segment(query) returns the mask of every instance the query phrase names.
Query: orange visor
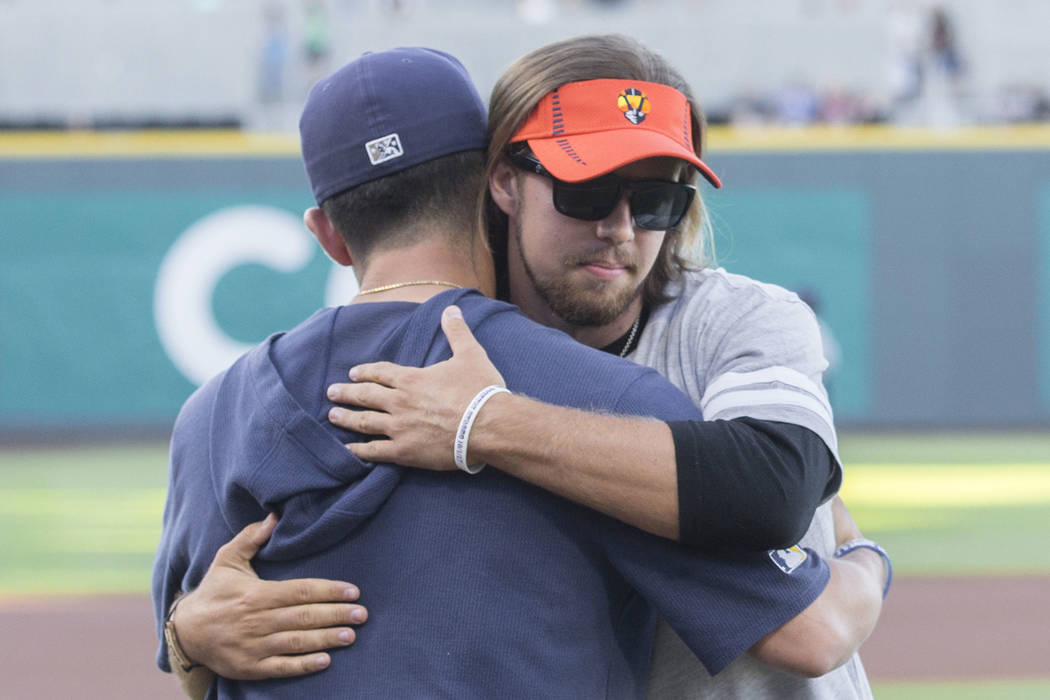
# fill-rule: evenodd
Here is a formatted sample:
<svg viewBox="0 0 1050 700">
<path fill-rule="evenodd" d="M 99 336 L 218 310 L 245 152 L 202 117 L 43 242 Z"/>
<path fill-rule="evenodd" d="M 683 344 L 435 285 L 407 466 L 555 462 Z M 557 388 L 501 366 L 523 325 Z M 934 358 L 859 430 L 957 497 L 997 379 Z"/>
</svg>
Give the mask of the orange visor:
<svg viewBox="0 0 1050 700">
<path fill-rule="evenodd" d="M 546 95 L 531 113 L 522 128 L 512 137 L 511 142 L 526 141 L 536 157 L 553 176 L 565 182 L 577 182 L 598 177 L 640 159 L 662 156 L 677 158 L 691 163 L 716 189 L 721 187 L 721 179 L 694 153 L 692 139 L 692 124 L 689 104 L 684 95 L 673 88 L 662 84 L 622 79 L 600 79 L 566 84 Z"/>
</svg>

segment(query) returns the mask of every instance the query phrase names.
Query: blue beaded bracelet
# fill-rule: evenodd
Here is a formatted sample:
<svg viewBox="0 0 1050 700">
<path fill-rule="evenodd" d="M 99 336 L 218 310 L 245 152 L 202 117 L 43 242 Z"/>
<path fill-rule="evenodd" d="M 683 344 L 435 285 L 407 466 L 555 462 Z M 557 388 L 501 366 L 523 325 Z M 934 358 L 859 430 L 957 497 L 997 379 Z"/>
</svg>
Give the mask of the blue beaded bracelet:
<svg viewBox="0 0 1050 700">
<path fill-rule="evenodd" d="M 864 548 L 872 550 L 879 554 L 883 559 L 888 570 L 888 575 L 883 593 L 883 599 L 887 595 L 891 585 L 893 577 L 893 570 L 891 558 L 887 552 L 879 545 L 870 539 L 864 538 L 855 538 L 844 543 L 835 550 L 834 557 L 838 558 L 848 553 L 857 549 Z"/>
</svg>

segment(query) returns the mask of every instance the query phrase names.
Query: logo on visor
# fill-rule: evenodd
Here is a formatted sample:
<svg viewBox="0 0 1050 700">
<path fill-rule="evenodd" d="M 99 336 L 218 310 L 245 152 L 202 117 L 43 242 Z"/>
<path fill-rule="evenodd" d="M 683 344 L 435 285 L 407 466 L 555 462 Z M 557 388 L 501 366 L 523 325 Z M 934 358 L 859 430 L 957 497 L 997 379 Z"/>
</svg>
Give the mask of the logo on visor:
<svg viewBox="0 0 1050 700">
<path fill-rule="evenodd" d="M 634 88 L 627 88 L 620 92 L 617 102 L 618 107 L 628 121 L 636 125 L 644 121 L 650 110 L 650 103 L 644 92 Z"/>
</svg>

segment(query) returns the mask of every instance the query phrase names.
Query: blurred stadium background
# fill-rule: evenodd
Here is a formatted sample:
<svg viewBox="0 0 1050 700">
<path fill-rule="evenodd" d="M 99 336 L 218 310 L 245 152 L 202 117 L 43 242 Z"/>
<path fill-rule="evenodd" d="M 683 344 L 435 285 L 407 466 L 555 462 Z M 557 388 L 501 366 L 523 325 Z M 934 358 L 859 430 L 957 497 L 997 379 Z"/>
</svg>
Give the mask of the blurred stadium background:
<svg viewBox="0 0 1050 700">
<path fill-rule="evenodd" d="M 293 325 L 319 305 L 340 303 L 353 295 L 353 277 L 333 268 L 299 222 L 311 199 L 298 158 L 295 124 L 304 93 L 316 78 L 366 50 L 425 44 L 459 55 L 485 95 L 513 58 L 543 43 L 575 34 L 614 31 L 632 35 L 666 55 L 689 79 L 711 122 L 708 160 L 727 184 L 722 192 L 705 194 L 714 221 L 719 265 L 797 290 L 812 303 L 825 323 L 833 366 L 827 378 L 843 439 L 847 495 L 862 526 L 895 554 L 903 600 L 926 583 L 990 582 L 993 594 L 945 595 L 925 611 L 888 608 L 868 661 L 880 697 L 1050 697 L 1050 642 L 997 635 L 980 626 L 1001 611 L 1025 611 L 998 624 L 1021 631 L 1050 619 L 1050 572 L 1050 199 L 1050 4 L 1036 0 L 748 0 L 152 0 L 0 0 L 0 465 L 0 671 L 14 697 L 63 697 L 73 687 L 86 697 L 160 697 L 170 681 L 151 668 L 152 624 L 144 596 L 163 501 L 166 437 L 175 413 L 195 386 L 267 334 Z M 931 648 L 920 631 L 961 618 L 974 623 Z M 33 671 L 34 660 L 80 659 L 58 673 Z M 111 647 L 93 642 L 100 619 L 123 637 Z M 128 674 L 125 686 L 99 675 L 99 669 Z M 993 663 L 993 650 L 1014 661 Z"/>
</svg>

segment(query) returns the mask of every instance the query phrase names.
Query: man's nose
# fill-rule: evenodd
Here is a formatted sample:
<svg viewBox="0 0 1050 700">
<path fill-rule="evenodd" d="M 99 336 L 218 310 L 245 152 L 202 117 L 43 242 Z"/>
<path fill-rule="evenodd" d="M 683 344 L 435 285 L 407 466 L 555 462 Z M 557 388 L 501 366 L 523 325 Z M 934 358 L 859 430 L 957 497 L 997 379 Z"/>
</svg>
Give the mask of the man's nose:
<svg viewBox="0 0 1050 700">
<path fill-rule="evenodd" d="M 597 222 L 597 236 L 613 245 L 625 243 L 634 239 L 634 227 L 629 205 L 629 194 L 625 191 L 611 213 L 606 217 Z"/>
</svg>

